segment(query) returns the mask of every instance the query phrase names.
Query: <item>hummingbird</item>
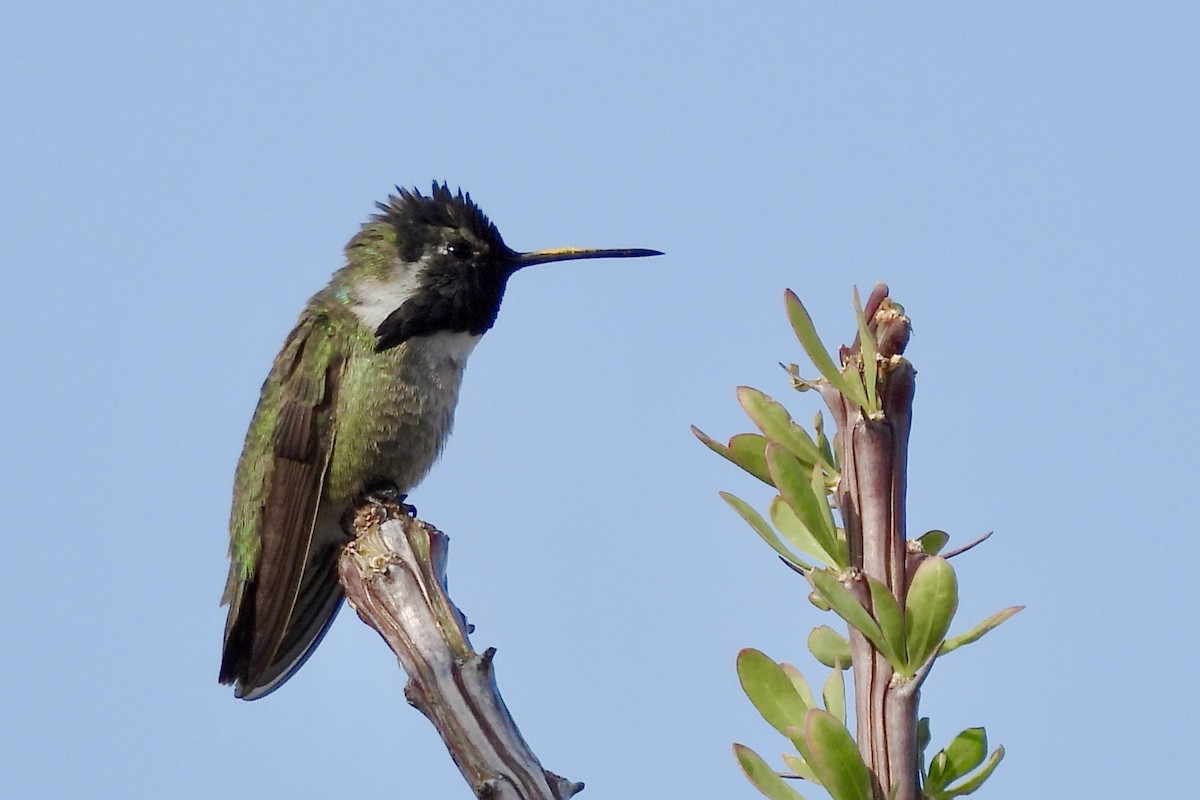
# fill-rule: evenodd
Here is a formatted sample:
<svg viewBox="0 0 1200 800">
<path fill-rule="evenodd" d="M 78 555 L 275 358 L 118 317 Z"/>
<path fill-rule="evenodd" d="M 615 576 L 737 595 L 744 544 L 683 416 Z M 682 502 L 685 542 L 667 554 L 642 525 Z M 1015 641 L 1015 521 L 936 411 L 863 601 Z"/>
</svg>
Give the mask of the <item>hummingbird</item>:
<svg viewBox="0 0 1200 800">
<path fill-rule="evenodd" d="M 563 248 L 528 252 L 513 251 L 468 195 L 434 182 L 430 195 L 398 187 L 346 246 L 345 265 L 311 298 L 275 360 L 263 387 L 236 471 L 230 526 L 230 572 L 221 603 L 229 606 L 219 681 L 234 686 L 235 697 L 253 701 L 274 691 L 300 668 L 329 628 L 344 598 L 335 565 L 348 537 L 341 518 L 361 498 L 384 487 L 407 495 L 425 476 L 442 451 L 450 433 L 466 360 L 482 335 L 494 325 L 509 277 L 524 267 L 556 261 L 662 255 L 656 250 Z"/>
</svg>

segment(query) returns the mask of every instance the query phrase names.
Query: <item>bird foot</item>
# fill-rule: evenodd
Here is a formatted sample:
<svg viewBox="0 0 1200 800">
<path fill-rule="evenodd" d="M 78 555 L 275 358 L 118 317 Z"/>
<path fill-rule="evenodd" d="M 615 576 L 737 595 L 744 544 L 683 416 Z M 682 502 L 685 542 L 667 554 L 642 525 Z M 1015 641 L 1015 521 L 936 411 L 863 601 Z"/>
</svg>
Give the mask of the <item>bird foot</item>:
<svg viewBox="0 0 1200 800">
<path fill-rule="evenodd" d="M 352 516 L 356 510 L 365 504 L 371 507 L 372 511 L 384 518 L 398 508 L 401 513 L 415 518 L 418 512 L 414 506 L 406 502 L 407 494 L 400 491 L 397 485 L 389 481 L 379 481 L 370 484 L 364 489 L 357 502 L 351 505 L 348 514 Z"/>
</svg>

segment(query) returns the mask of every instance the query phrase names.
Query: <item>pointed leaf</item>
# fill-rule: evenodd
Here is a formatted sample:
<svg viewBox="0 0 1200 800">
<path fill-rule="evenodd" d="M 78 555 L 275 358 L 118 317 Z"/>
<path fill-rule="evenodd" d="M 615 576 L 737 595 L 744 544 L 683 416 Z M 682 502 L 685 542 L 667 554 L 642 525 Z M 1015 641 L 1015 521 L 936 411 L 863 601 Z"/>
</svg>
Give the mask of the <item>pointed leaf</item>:
<svg viewBox="0 0 1200 800">
<path fill-rule="evenodd" d="M 786 735 L 787 728 L 802 723 L 808 707 L 797 691 L 792 681 L 778 664 L 758 650 L 747 648 L 739 653 L 737 659 L 737 671 L 743 690 L 764 719 L 775 728 Z"/>
<path fill-rule="evenodd" d="M 875 579 L 867 578 L 872 600 L 874 618 L 878 623 L 882 633 L 882 641 L 887 646 L 880 651 L 896 670 L 902 674 L 909 675 L 905 668 L 905 638 L 904 621 L 898 604 L 891 592 L 885 585 Z"/>
<path fill-rule="evenodd" d="M 917 741 L 919 768 L 923 779 L 927 774 L 925 763 L 925 753 L 931 741 L 930 721 L 928 717 L 921 717 L 918 722 L 917 731 Z"/>
<path fill-rule="evenodd" d="M 782 445 L 771 443 L 766 446 L 766 460 L 773 480 L 783 498 L 796 514 L 823 552 L 835 558 L 834 563 L 843 566 L 836 558 L 839 551 L 835 529 L 829 527 L 821 507 L 828 505 L 823 493 L 819 496 L 813 492 L 809 474 L 801 463 Z"/>
<path fill-rule="evenodd" d="M 731 437 L 729 444 L 730 460 L 743 469 L 769 485 L 774 486 L 765 459 L 766 438 L 757 434 L 743 433 Z"/>
<path fill-rule="evenodd" d="M 815 773 L 803 758 L 784 753 L 782 756 L 786 766 L 794 775 L 819 785 L 819 781 Z"/>
<path fill-rule="evenodd" d="M 948 542 L 950 537 L 945 531 L 937 530 L 930 530 L 917 539 L 922 551 L 928 555 L 937 555 Z"/>
<path fill-rule="evenodd" d="M 819 706 L 812 691 L 807 681 L 796 667 L 790 664 L 785 663 L 781 663 L 780 667 L 789 678 L 807 708 L 814 708 Z"/>
<path fill-rule="evenodd" d="M 986 732 L 983 727 L 967 728 L 956 736 L 946 748 L 947 762 L 944 772 L 943 786 L 965 775 L 979 766 L 987 755 L 987 741 Z"/>
<path fill-rule="evenodd" d="M 944 777 L 947 760 L 946 751 L 942 750 L 937 752 L 931 761 L 926 779 L 923 785 L 924 792 L 928 795 L 940 798 L 944 788 Z"/>
<path fill-rule="evenodd" d="M 752 749 L 736 743 L 733 747 L 735 756 L 745 775 L 760 792 L 773 800 L 804 800 L 803 796 L 794 789 L 757 754 Z"/>
<path fill-rule="evenodd" d="M 788 290 L 785 297 L 788 316 L 797 337 L 813 364 L 825 379 L 836 389 L 860 407 L 866 406 L 866 394 L 860 378 L 857 374 L 850 376 L 843 374 L 833 360 L 824 346 L 807 311 L 800 300 L 792 291 Z"/>
<path fill-rule="evenodd" d="M 690 428 L 693 434 L 706 446 L 711 450 L 724 457 L 728 458 L 728 450 L 727 446 L 722 444 L 705 433 L 693 424 Z"/>
<path fill-rule="evenodd" d="M 825 433 L 822 412 L 816 411 L 814 418 L 814 428 L 816 443 L 824 456 L 824 460 L 829 464 L 833 466 L 835 474 L 840 471 L 840 464 L 836 455 L 833 451 L 830 441 Z"/>
<path fill-rule="evenodd" d="M 834 800 L 872 800 L 872 780 L 856 745 L 846 726 L 824 709 L 812 709 L 807 713 L 803 730 L 791 729 L 788 735 Z"/>
<path fill-rule="evenodd" d="M 836 563 L 833 555 L 825 551 L 788 503 L 780 495 L 776 495 L 769 507 L 769 514 L 774 525 L 788 542 L 798 550 L 830 565 Z"/>
<path fill-rule="evenodd" d="M 981 764 L 987 753 L 986 731 L 981 726 L 964 730 L 954 738 L 948 746 L 936 754 L 929 771 L 928 786 L 941 788 L 965 775 Z"/>
<path fill-rule="evenodd" d="M 728 445 L 721 444 L 700 430 L 695 425 L 690 428 L 698 439 L 710 449 L 769 485 L 773 486 L 766 464 L 764 454 L 767 439 L 757 434 L 738 434 L 731 438 Z"/>
<path fill-rule="evenodd" d="M 801 375 L 799 365 L 795 363 L 784 364 L 780 361 L 779 365 L 788 374 L 792 388 L 799 392 L 804 392 L 815 389 L 819 389 L 819 378 L 815 380 L 807 379 Z"/>
<path fill-rule="evenodd" d="M 810 488 L 813 496 L 819 499 L 817 506 L 823 520 L 824 528 L 834 543 L 835 564 L 842 568 L 848 567 L 850 563 L 848 545 L 835 523 L 822 470 L 819 466 L 813 466 L 810 472 Z"/>
<path fill-rule="evenodd" d="M 814 570 L 809 577 L 814 587 L 830 605 L 836 613 L 870 640 L 874 646 L 882 652 L 882 633 L 878 625 L 870 614 L 854 596 L 833 574 L 826 570 Z"/>
<path fill-rule="evenodd" d="M 877 413 L 880 407 L 878 397 L 878 367 L 876 342 L 874 336 L 871 332 L 864 314 L 857 288 L 853 289 L 853 299 L 858 327 L 859 348 L 863 366 L 863 382 L 867 398 L 867 405 L 866 410 L 869 415 Z"/>
<path fill-rule="evenodd" d="M 990 531 L 967 544 L 945 553 L 944 557 L 949 559 L 961 554 L 967 552 L 983 543 L 992 537 L 993 533 Z"/>
<path fill-rule="evenodd" d="M 852 663 L 850 643 L 847 639 L 829 626 L 822 625 L 815 628 L 810 632 L 807 643 L 810 651 L 819 662 L 828 667 L 832 668 L 845 669 L 850 667 Z"/>
<path fill-rule="evenodd" d="M 825 683 L 822 692 L 825 709 L 832 714 L 845 726 L 847 718 L 845 684 L 843 670 L 839 668 L 834 668 Z"/>
<path fill-rule="evenodd" d="M 782 543 L 768 523 L 749 504 L 737 497 L 727 492 L 720 492 L 720 496 L 747 522 L 756 533 L 782 557 L 788 561 L 805 570 L 813 569 L 813 566 L 798 558 Z"/>
<path fill-rule="evenodd" d="M 1005 753 L 1003 746 L 999 746 L 989 757 L 984 767 L 965 780 L 949 789 L 945 797 L 950 798 L 968 795 L 976 791 L 993 772 L 1003 758 Z"/>
<path fill-rule="evenodd" d="M 917 569 L 909 588 L 906 605 L 906 640 L 908 651 L 908 664 L 911 670 L 918 670 L 940 647 L 957 607 L 958 599 L 957 581 L 952 567 L 943 557 L 933 556 L 924 560 Z"/>
<path fill-rule="evenodd" d="M 984 635 L 1025 608 L 1023 606 L 1012 606 L 990 616 L 965 633 L 950 638 L 945 641 L 939 651 L 939 655 L 943 655 L 979 639 Z"/>
<path fill-rule="evenodd" d="M 784 406 L 759 390 L 744 386 L 737 389 L 738 400 L 748 415 L 768 440 L 776 442 L 784 446 L 803 463 L 810 466 L 824 462 L 823 455 L 816 444 L 805 430 L 794 422 Z"/>
</svg>

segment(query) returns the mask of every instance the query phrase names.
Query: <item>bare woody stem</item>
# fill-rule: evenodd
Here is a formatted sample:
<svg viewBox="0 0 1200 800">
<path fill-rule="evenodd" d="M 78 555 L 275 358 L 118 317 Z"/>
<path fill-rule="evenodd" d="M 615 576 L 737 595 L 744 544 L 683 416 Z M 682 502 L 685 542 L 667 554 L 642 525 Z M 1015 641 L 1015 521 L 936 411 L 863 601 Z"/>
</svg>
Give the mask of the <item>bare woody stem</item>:
<svg viewBox="0 0 1200 800">
<path fill-rule="evenodd" d="M 879 284 L 863 309 L 880 355 L 879 387 L 882 414 L 870 418 L 853 402 L 826 384 L 821 392 L 835 419 L 842 474 L 835 495 L 847 536 L 851 562 L 857 573 L 849 587 L 868 609 L 872 606 L 864 578 L 870 577 L 888 587 L 903 611 L 907 589 L 905 508 L 907 453 L 916 370 L 901 356 L 911 331 L 909 321 L 889 299 L 886 285 Z M 894 785 L 896 800 L 917 800 L 920 796 L 916 731 L 920 680 L 899 682 L 888 660 L 858 631 L 850 629 L 854 673 L 857 735 L 861 755 L 876 778 L 875 797 L 884 800 Z M 842 349 L 842 364 L 854 364 L 862 355 L 858 345 Z"/>
<path fill-rule="evenodd" d="M 545 770 L 520 734 L 499 693 L 492 666 L 493 648 L 480 655 L 471 648 L 465 618 L 447 597 L 446 585 L 447 536 L 425 523 L 405 514 L 399 505 L 371 499 L 360 504 L 352 514 L 353 542 L 346 547 L 338 563 L 339 577 L 351 606 L 391 647 L 409 678 L 404 696 L 435 725 L 460 771 L 478 797 L 508 800 L 567 800 L 584 787 Z"/>
</svg>

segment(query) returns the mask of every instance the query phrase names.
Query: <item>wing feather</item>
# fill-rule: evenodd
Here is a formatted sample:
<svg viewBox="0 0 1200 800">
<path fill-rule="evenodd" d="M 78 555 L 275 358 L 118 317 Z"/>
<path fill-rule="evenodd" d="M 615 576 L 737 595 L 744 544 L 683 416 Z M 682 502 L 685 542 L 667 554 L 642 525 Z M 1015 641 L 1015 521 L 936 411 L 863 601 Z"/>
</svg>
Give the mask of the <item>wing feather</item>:
<svg viewBox="0 0 1200 800">
<path fill-rule="evenodd" d="M 304 315 L 285 344 L 264 387 L 239 468 L 232 527 L 234 561 L 226 598 L 231 604 L 220 681 L 237 684 L 237 695 L 251 699 L 264 695 L 288 677 L 318 643 L 340 606 L 341 590 L 333 570 L 338 549 L 317 530 L 320 500 L 334 442 L 334 397 L 341 360 L 330 345 L 329 320 L 318 312 Z"/>
</svg>

